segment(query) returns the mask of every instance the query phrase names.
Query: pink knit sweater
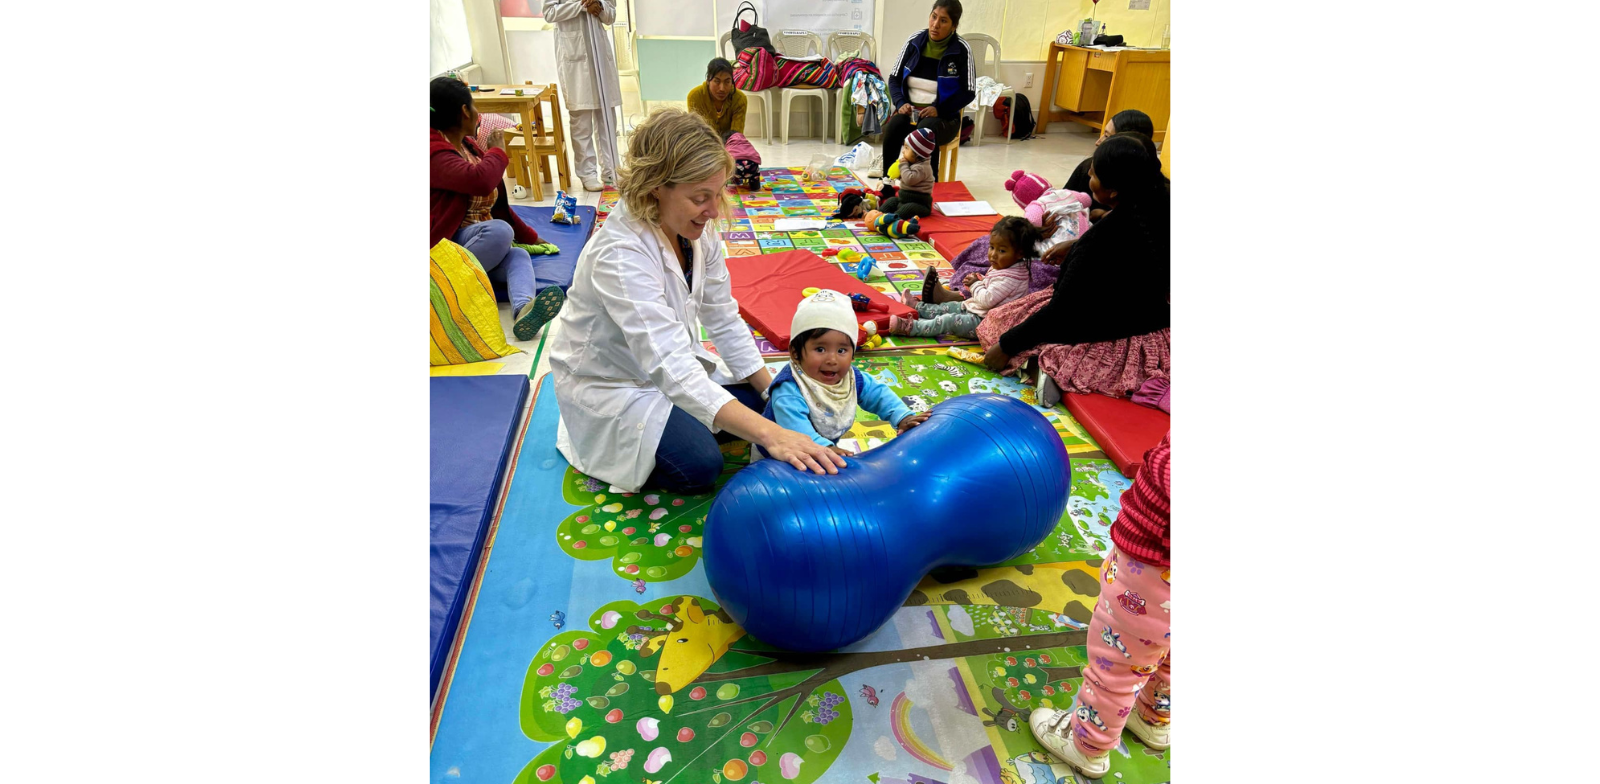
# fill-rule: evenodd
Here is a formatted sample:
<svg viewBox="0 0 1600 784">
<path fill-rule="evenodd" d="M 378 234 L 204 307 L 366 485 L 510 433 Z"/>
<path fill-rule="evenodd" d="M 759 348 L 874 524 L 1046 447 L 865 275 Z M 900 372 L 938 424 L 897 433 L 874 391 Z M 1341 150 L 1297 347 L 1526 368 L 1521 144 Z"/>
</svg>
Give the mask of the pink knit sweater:
<svg viewBox="0 0 1600 784">
<path fill-rule="evenodd" d="M 1030 274 L 1029 266 L 1025 263 L 1017 263 L 1003 270 L 992 270 L 969 287 L 971 295 L 964 303 L 965 310 L 981 317 L 991 309 L 1016 299 L 1028 293 Z"/>
</svg>

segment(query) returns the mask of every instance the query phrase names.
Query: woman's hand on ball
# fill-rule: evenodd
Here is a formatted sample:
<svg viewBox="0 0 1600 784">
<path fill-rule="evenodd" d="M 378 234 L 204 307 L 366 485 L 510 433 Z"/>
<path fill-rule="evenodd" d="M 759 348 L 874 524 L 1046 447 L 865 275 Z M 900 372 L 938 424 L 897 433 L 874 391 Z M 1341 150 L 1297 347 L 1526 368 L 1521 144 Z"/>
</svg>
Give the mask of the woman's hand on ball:
<svg viewBox="0 0 1600 784">
<path fill-rule="evenodd" d="M 837 474 L 839 468 L 843 468 L 846 464 L 842 456 L 834 452 L 832 448 L 817 444 L 809 438 L 797 432 L 781 428 L 775 428 L 773 433 L 761 446 L 771 458 L 786 462 L 801 470 L 810 470 L 818 474 Z"/>
<path fill-rule="evenodd" d="M 903 418 L 898 426 L 898 432 L 903 432 L 922 423 L 928 419 L 930 414 L 925 412 Z"/>
</svg>

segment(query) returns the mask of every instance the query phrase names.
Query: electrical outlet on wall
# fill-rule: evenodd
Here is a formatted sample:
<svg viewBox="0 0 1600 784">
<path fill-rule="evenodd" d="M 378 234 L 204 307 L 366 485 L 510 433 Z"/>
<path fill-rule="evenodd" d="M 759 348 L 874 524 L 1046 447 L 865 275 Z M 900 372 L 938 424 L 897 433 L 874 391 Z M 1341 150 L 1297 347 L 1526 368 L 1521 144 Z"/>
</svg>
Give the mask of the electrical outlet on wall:
<svg viewBox="0 0 1600 784">
<path fill-rule="evenodd" d="M 1025 72 L 1025 87 L 1031 87 L 1033 83 L 1033 72 Z"/>
</svg>

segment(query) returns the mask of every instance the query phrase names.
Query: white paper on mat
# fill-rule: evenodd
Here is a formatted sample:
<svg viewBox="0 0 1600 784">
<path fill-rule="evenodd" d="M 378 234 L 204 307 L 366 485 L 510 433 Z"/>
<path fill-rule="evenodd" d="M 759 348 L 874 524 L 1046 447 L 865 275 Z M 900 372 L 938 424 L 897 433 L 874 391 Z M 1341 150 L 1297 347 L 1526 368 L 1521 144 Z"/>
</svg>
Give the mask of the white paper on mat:
<svg viewBox="0 0 1600 784">
<path fill-rule="evenodd" d="M 823 229 L 826 225 L 826 220 L 819 218 L 781 218 L 773 222 L 774 231 L 795 231 L 813 229 Z"/>
<path fill-rule="evenodd" d="M 966 201 L 964 202 L 940 202 L 935 205 L 943 215 L 954 217 L 959 216 L 977 216 L 998 214 L 988 201 Z"/>
</svg>

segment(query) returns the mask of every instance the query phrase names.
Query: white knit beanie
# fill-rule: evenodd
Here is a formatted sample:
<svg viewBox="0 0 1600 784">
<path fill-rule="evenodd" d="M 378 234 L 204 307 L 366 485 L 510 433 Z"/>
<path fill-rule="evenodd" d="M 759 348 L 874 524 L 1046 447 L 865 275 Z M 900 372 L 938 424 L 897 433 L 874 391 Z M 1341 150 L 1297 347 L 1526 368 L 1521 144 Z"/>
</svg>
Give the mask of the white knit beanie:
<svg viewBox="0 0 1600 784">
<path fill-rule="evenodd" d="M 823 289 L 800 301 L 792 320 L 790 334 L 791 340 L 798 338 L 803 332 L 820 328 L 836 330 L 845 334 L 854 347 L 856 343 L 859 323 L 849 298 L 840 292 L 828 289 Z"/>
</svg>

